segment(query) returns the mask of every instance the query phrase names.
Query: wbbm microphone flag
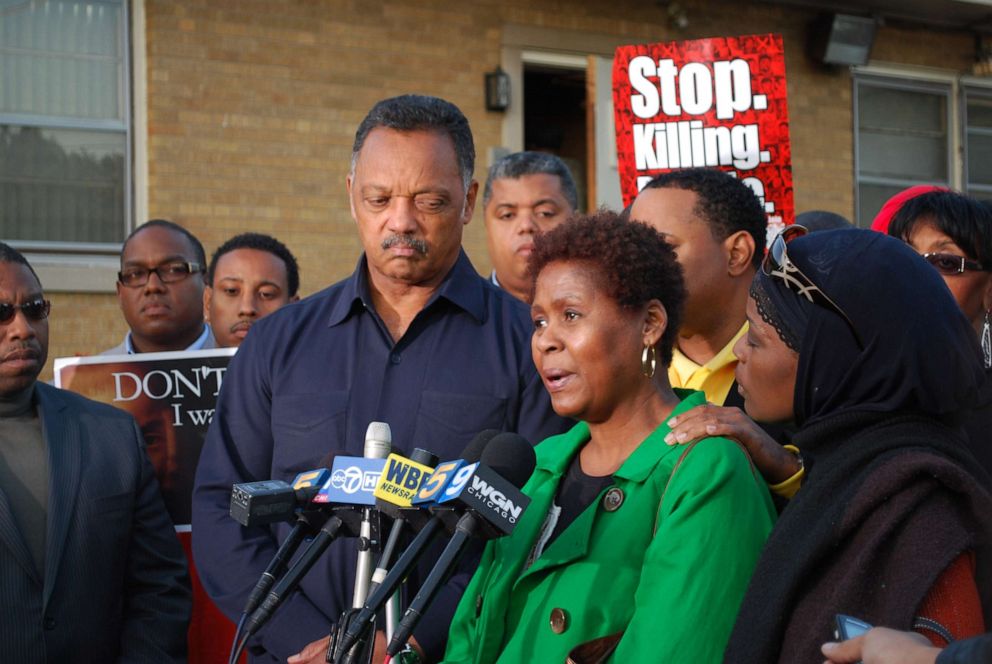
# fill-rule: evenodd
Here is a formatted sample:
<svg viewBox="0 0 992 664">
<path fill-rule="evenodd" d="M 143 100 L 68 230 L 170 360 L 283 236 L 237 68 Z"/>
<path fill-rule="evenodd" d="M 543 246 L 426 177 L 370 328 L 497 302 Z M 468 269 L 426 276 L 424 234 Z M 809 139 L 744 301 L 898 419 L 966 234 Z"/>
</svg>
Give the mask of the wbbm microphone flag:
<svg viewBox="0 0 992 664">
<path fill-rule="evenodd" d="M 374 494 L 376 498 L 382 499 L 396 505 L 407 507 L 411 506 L 411 502 L 434 469 L 430 466 L 418 463 L 394 453 L 387 457 L 385 466 L 379 483 L 376 487 Z"/>
<path fill-rule="evenodd" d="M 613 62 L 613 91 L 619 175 L 625 205 L 629 205 L 645 183 L 658 174 L 687 167 L 712 167 L 732 173 L 753 189 L 768 215 L 770 237 L 794 221 L 792 174 L 783 43 L 781 35 L 769 34 L 618 47 Z"/>
</svg>

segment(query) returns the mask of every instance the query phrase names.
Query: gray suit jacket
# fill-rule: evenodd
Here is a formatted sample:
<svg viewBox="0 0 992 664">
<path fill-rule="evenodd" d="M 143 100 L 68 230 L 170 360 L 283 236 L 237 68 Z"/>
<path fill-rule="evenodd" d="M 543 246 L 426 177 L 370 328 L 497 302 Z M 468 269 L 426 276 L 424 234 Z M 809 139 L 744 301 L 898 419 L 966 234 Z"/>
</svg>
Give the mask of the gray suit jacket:
<svg viewBox="0 0 992 664">
<path fill-rule="evenodd" d="M 49 458 L 49 492 L 44 576 L 40 577 L 12 516 L 4 489 L 0 486 L 0 660 L 5 662 L 42 663 L 185 662 L 186 635 L 191 609 L 191 595 L 183 552 L 163 504 L 138 426 L 128 413 L 37 382 L 37 398 Z"/>
</svg>

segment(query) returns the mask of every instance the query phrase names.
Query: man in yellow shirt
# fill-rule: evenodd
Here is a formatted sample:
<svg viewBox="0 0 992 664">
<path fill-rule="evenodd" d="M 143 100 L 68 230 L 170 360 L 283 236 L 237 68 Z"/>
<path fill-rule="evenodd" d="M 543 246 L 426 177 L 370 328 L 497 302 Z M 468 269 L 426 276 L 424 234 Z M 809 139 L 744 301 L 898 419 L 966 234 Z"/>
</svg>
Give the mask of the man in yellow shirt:
<svg viewBox="0 0 992 664">
<path fill-rule="evenodd" d="M 743 402 L 736 389 L 734 374 L 737 360 L 732 347 L 746 331 L 745 309 L 750 283 L 763 258 L 766 238 L 766 216 L 759 201 L 750 188 L 729 174 L 713 169 L 693 168 L 664 173 L 650 181 L 632 203 L 630 218 L 646 222 L 663 234 L 675 250 L 684 273 L 688 294 L 684 316 L 668 377 L 673 387 L 703 390 L 711 404 L 743 407 Z"/>
<path fill-rule="evenodd" d="M 702 390 L 711 404 L 744 409 L 744 403 L 735 381 L 737 358 L 733 351 L 735 343 L 748 331 L 745 310 L 750 284 L 765 254 L 767 220 L 761 204 L 750 188 L 731 175 L 714 169 L 690 168 L 659 175 L 644 187 L 631 206 L 630 217 L 647 223 L 662 233 L 673 247 L 683 269 L 688 295 L 683 319 L 669 371 L 669 379 L 673 387 Z M 712 434 L 736 438 L 755 455 L 750 441 L 756 437 L 771 443 L 768 436 L 781 443 L 787 438 L 783 428 L 773 424 L 755 424 L 743 413 L 730 413 Z M 772 491 L 785 498 L 791 498 L 800 487 L 804 474 L 801 457 L 796 447 L 786 446 L 793 458 L 794 473 L 787 477 L 767 477 Z M 669 444 L 689 442 L 694 437 L 674 428 L 686 417 L 669 423 L 673 428 Z M 756 465 L 762 469 L 762 458 L 756 458 Z"/>
</svg>

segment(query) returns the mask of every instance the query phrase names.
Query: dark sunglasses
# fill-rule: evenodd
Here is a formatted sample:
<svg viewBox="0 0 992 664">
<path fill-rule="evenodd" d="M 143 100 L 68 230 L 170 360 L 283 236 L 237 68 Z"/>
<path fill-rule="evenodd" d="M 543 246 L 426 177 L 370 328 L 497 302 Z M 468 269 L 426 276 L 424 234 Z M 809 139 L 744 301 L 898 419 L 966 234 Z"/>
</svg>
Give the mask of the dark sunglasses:
<svg viewBox="0 0 992 664">
<path fill-rule="evenodd" d="M 162 283 L 173 283 L 181 281 L 193 274 L 203 271 L 202 265 L 194 262 L 171 262 L 154 268 L 136 267 L 128 268 L 118 273 L 119 282 L 123 285 L 129 287 L 139 287 L 147 284 L 151 274 L 154 273 Z"/>
<path fill-rule="evenodd" d="M 948 276 L 962 274 L 966 271 L 986 271 L 980 262 L 961 256 L 949 253 L 932 252 L 924 254 L 921 256 L 934 267 L 940 274 Z"/>
<path fill-rule="evenodd" d="M 814 304 L 830 310 L 842 317 L 849 327 L 860 349 L 864 350 L 864 344 L 855 326 L 847 314 L 789 259 L 787 251 L 787 244 L 794 239 L 807 235 L 809 231 L 806 227 L 794 224 L 787 227 L 775 237 L 762 263 L 762 272 L 768 276 L 781 279 L 789 289 Z"/>
<path fill-rule="evenodd" d="M 19 309 L 30 320 L 39 321 L 47 318 L 50 312 L 51 301 L 40 299 L 18 305 L 7 303 L 0 303 L 0 324 L 5 324 L 11 321 Z"/>
</svg>

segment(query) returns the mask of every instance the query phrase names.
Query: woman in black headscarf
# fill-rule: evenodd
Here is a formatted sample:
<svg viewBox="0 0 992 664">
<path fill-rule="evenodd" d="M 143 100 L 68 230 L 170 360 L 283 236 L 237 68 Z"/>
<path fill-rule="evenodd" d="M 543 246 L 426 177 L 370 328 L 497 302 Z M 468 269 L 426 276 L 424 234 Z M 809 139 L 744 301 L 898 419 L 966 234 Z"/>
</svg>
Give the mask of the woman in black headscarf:
<svg viewBox="0 0 992 664">
<path fill-rule="evenodd" d="M 992 500 L 958 429 L 950 425 L 975 399 L 983 379 L 976 337 L 937 274 L 915 252 L 893 238 L 862 230 L 836 230 L 787 241 L 798 229 L 775 241 L 753 285 L 748 304 L 749 332 L 734 349 L 740 360 L 736 374 L 748 414 L 758 420 L 791 421 L 797 430 L 791 442 L 801 451 L 806 470 L 802 487 L 782 513 L 760 559 L 726 651 L 726 662 L 820 662 L 819 644 L 831 637 L 836 613 L 850 614 L 876 625 L 909 630 L 920 616 L 941 618 L 948 607 L 966 615 L 952 636 L 969 636 L 992 618 Z"/>
</svg>

